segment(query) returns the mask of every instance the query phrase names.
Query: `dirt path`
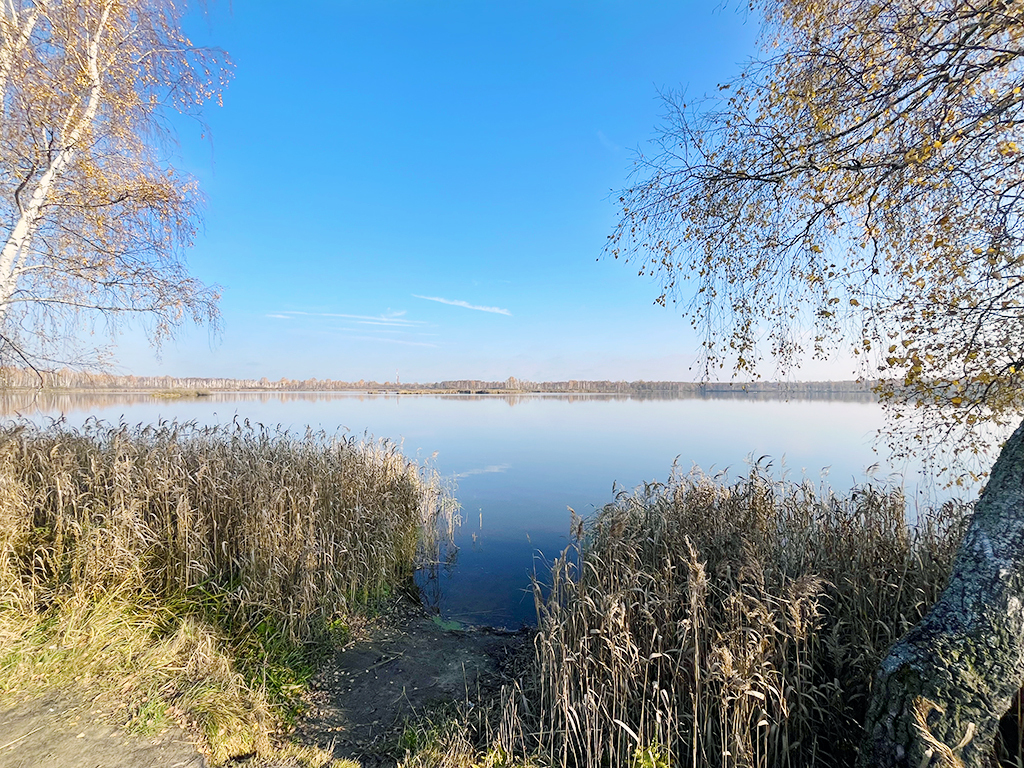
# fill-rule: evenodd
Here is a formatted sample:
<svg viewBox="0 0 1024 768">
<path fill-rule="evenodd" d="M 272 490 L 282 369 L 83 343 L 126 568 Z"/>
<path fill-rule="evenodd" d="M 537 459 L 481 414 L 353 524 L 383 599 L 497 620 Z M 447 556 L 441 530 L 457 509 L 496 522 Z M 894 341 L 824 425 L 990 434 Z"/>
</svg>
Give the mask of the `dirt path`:
<svg viewBox="0 0 1024 768">
<path fill-rule="evenodd" d="M 446 629 L 415 604 L 397 602 L 382 616 L 357 632 L 357 638 L 332 655 L 319 672 L 310 695 L 310 708 L 291 737 L 297 742 L 330 750 L 336 757 L 356 760 L 365 768 L 383 768 L 396 765 L 396 746 L 405 724 L 441 702 L 474 702 L 509 679 L 513 656 L 531 642 L 529 632 L 512 633 L 481 629 Z M 54 693 L 0 713 L 0 768 L 203 768 L 207 765 L 184 732 L 174 728 L 153 739 L 126 735 L 120 728 L 110 725 L 101 704 L 68 701 Z M 287 768 L 281 765 L 264 768 Z"/>
<path fill-rule="evenodd" d="M 155 739 L 127 735 L 122 728 L 108 723 L 109 709 L 95 703 L 70 700 L 54 692 L 0 713 L 0 767 L 7 768 L 160 768 L 202 768 L 206 765 L 187 734 L 177 728 L 169 729 Z"/>
</svg>

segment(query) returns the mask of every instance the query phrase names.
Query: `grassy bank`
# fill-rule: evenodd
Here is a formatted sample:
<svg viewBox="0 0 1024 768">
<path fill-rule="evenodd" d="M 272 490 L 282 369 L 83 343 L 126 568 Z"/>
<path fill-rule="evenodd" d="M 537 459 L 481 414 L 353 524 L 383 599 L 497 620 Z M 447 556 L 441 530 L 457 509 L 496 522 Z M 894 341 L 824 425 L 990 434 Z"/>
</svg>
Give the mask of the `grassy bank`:
<svg viewBox="0 0 1024 768">
<path fill-rule="evenodd" d="M 922 616 L 944 587 L 970 507 L 954 503 L 920 511 L 917 524 L 908 526 L 906 501 L 900 492 L 865 485 L 842 497 L 805 485 L 776 480 L 755 469 L 747 478 L 727 483 L 695 472 L 621 496 L 588 521 L 575 521 L 576 544 L 555 561 L 548 581 L 535 587 L 540 621 L 531 670 L 514 689 L 506 689 L 487 715 L 468 713 L 455 739 L 450 721 L 443 743 L 460 746 L 443 759 L 417 760 L 416 765 L 495 765 L 521 761 L 535 765 L 639 768 L 838 767 L 853 766 L 873 674 L 888 647 Z"/>
<path fill-rule="evenodd" d="M 144 732 L 175 721 L 199 734 L 214 762 L 245 753 L 270 753 L 273 734 L 283 726 L 320 650 L 355 612 L 409 581 L 416 557 L 424 555 L 452 523 L 452 502 L 432 475 L 403 458 L 394 446 L 314 433 L 295 435 L 239 424 L 209 428 L 171 422 L 148 428 L 92 424 L 79 432 L 59 425 L 43 430 L 21 426 L 0 431 L 0 698 L 6 702 L 48 687 L 106 692 L 121 702 L 129 727 Z"/>
</svg>

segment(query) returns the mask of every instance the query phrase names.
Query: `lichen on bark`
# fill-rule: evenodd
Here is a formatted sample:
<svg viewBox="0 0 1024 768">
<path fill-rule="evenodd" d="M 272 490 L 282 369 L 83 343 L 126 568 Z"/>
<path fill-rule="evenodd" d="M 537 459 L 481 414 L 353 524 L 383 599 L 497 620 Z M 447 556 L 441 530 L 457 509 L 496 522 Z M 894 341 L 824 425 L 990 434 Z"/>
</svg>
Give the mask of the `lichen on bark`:
<svg viewBox="0 0 1024 768">
<path fill-rule="evenodd" d="M 859 761 L 861 768 L 990 767 L 1000 717 L 1008 710 L 1024 679 L 1024 422 L 1003 446 L 975 509 L 945 590 L 927 615 L 889 651 L 877 674 L 865 722 L 865 734 Z"/>
</svg>

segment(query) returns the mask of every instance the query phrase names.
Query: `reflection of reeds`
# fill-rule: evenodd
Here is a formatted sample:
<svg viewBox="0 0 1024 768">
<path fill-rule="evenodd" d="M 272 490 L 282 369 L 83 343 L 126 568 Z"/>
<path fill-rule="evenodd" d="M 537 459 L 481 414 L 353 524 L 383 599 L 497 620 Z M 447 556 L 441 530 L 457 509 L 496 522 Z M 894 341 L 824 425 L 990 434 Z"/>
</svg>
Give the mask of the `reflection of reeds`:
<svg viewBox="0 0 1024 768">
<path fill-rule="evenodd" d="M 0 693 L 9 693 L 48 674 L 58 686 L 67 674 L 104 676 L 110 668 L 125 677 L 143 661 L 149 671 L 121 692 L 140 691 L 146 707 L 161 705 L 203 723 L 216 756 L 256 747 L 274 725 L 266 705 L 267 688 L 296 688 L 286 669 L 275 681 L 273 665 L 339 624 L 354 606 L 383 595 L 410 577 L 416 557 L 436 561 L 439 544 L 451 533 L 453 504 L 432 474 L 409 462 L 389 442 L 366 443 L 309 432 L 300 436 L 239 423 L 215 428 L 169 422 L 151 427 L 108 426 L 91 421 L 81 432 L 58 426 L 43 430 L 23 425 L 0 430 Z M 230 701 L 249 736 L 225 743 L 230 728 L 206 711 Z M 235 661 L 248 667 L 248 685 L 232 671 L 233 663 L 215 648 L 234 648 Z M 144 660 L 157 647 L 168 646 L 161 662 Z"/>
<path fill-rule="evenodd" d="M 726 486 L 697 472 L 620 497 L 579 530 L 582 544 L 556 560 L 547 589 L 537 588 L 539 616 L 535 718 L 541 756 L 549 764 L 585 766 L 840 766 L 853 764 L 872 674 L 888 646 L 916 622 L 942 589 L 962 532 L 966 507 L 951 503 L 922 514 L 918 525 L 907 526 L 903 494 L 864 486 L 845 498 L 816 492 L 813 486 L 773 481 L 755 469 L 747 479 Z"/>
</svg>

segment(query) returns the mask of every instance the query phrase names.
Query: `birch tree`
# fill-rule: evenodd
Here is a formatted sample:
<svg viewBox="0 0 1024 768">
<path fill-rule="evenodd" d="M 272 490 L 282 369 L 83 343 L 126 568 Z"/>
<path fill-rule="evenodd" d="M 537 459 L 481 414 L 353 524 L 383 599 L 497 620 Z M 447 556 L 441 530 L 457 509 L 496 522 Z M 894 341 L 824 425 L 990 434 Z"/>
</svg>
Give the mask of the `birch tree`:
<svg viewBox="0 0 1024 768">
<path fill-rule="evenodd" d="M 185 319 L 216 324 L 218 294 L 187 274 L 183 256 L 196 234 L 200 197 L 195 181 L 168 163 L 171 134 L 167 116 L 173 111 L 200 118 L 203 104 L 218 99 L 231 69 L 223 53 L 194 47 L 181 30 L 182 8 L 168 0 L 1 0 L 0 15 L 0 244 L 0 355 L 10 362 L 41 366 L 83 353 L 78 337 L 102 319 L 111 327 L 129 314 L 145 315 L 150 339 L 157 344 Z"/>
<path fill-rule="evenodd" d="M 707 374 L 721 367 L 747 377 L 768 357 L 786 371 L 809 357 L 828 357 L 842 348 L 868 360 L 868 371 L 882 377 L 881 393 L 891 408 L 892 447 L 901 452 L 954 444 L 962 457 L 985 450 L 983 424 L 1010 427 L 1024 408 L 1024 315 L 1022 311 L 1021 210 L 1024 5 L 1018 0 L 882 0 L 764 0 L 755 5 L 764 14 L 763 54 L 713 98 L 692 100 L 669 93 L 658 155 L 640 160 L 636 183 L 621 194 L 622 214 L 608 251 L 660 280 L 659 302 L 680 302 L 700 331 Z"/>
<path fill-rule="evenodd" d="M 694 101 L 669 93 L 657 154 L 640 160 L 634 184 L 621 193 L 621 219 L 610 239 L 608 251 L 659 282 L 661 303 L 676 302 L 688 312 L 702 339 L 705 376 L 719 369 L 752 376 L 769 357 L 784 369 L 846 349 L 867 360 L 889 412 L 889 435 L 897 452 L 927 454 L 944 444 L 961 457 L 984 454 L 986 426 L 1002 434 L 1024 414 L 1024 58 L 1024 2 L 1017 0 L 758 0 L 751 5 L 763 18 L 763 53 L 713 97 Z M 1024 425 L 1004 447 L 969 528 L 948 588 L 927 618 L 890 652 L 879 673 L 866 725 L 861 766 L 989 766 L 996 727 L 1024 682 Z"/>
</svg>

